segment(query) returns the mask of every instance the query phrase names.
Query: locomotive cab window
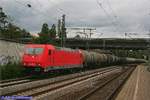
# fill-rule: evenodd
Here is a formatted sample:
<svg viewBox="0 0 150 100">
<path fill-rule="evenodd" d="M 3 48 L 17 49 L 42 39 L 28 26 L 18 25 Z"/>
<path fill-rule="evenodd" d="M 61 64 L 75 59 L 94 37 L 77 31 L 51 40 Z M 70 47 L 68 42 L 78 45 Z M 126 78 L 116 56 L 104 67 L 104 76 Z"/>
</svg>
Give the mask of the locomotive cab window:
<svg viewBox="0 0 150 100">
<path fill-rule="evenodd" d="M 36 55 L 44 53 L 43 52 L 43 48 L 27 48 L 26 50 L 26 54 Z"/>
<path fill-rule="evenodd" d="M 49 49 L 48 54 L 51 55 L 51 50 L 50 51 Z"/>
</svg>

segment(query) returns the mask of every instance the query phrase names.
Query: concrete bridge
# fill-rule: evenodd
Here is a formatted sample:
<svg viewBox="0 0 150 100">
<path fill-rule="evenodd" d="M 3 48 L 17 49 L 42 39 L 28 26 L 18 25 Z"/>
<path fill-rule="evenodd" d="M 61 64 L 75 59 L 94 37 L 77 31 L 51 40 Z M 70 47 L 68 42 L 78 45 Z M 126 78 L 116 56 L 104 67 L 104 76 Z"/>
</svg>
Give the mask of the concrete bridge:
<svg viewBox="0 0 150 100">
<path fill-rule="evenodd" d="M 88 49 L 120 49 L 135 50 L 145 50 L 149 48 L 150 48 L 150 38 L 138 38 L 130 39 L 126 38 L 128 39 L 111 38 L 101 38 L 87 39 L 77 38 L 79 39 L 75 38 L 67 38 L 65 41 L 65 47 L 75 48 Z M 11 40 L 1 39 L 0 37 L 1 42 L 2 40 L 5 41 L 14 42 L 18 43 L 25 44 L 30 42 L 30 40 L 23 40 L 17 41 Z M 56 42 L 59 44 L 61 44 L 61 40 L 60 39 L 56 39 Z"/>
<path fill-rule="evenodd" d="M 101 39 L 78 39 L 68 38 L 70 39 L 66 39 L 65 44 L 66 47 L 74 48 L 91 49 L 125 49 L 132 50 L 130 49 L 135 50 L 144 50 L 150 48 L 150 43 L 149 41 L 150 39 L 113 39 L 107 38 L 103 39 L 105 38 Z M 56 40 L 59 42 L 60 42 L 60 40 Z"/>
</svg>

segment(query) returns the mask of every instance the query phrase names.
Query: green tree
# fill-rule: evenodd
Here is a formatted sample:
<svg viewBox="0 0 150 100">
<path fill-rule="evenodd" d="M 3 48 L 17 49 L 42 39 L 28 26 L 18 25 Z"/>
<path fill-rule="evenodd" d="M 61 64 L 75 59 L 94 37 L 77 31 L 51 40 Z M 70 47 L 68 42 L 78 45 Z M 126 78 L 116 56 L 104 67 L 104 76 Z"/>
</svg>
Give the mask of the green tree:
<svg viewBox="0 0 150 100">
<path fill-rule="evenodd" d="M 2 37 L 4 38 L 13 39 L 17 39 L 21 38 L 22 30 L 18 27 L 14 25 L 11 23 L 9 23 L 5 29 L 6 30 L 2 32 Z"/>
<path fill-rule="evenodd" d="M 42 26 L 41 32 L 39 33 L 44 34 L 48 34 L 49 32 L 48 24 L 46 23 L 45 22 Z"/>
<path fill-rule="evenodd" d="M 56 28 L 55 24 L 53 24 L 49 32 L 50 36 L 51 39 L 55 39 L 56 37 Z"/>
<path fill-rule="evenodd" d="M 8 18 L 6 14 L 4 13 L 2 8 L 0 6 L 0 27 L 3 28 L 4 28 L 6 24 L 8 21 L 7 20 Z"/>
<path fill-rule="evenodd" d="M 16 39 L 21 38 L 21 29 L 18 27 L 10 23 L 8 25 L 8 31 L 9 37 L 8 38 L 12 39 Z"/>
<path fill-rule="evenodd" d="M 11 24 L 13 23 L 9 21 L 10 18 L 4 13 L 2 8 L 0 6 L 0 37 L 10 39 L 16 39 L 14 40 L 18 39 L 19 40 L 21 38 L 31 37 L 30 33 L 28 32 L 24 29 L 22 29 L 17 26 L 13 24 Z"/>
<path fill-rule="evenodd" d="M 54 39 L 56 38 L 56 25 L 55 27 L 54 23 L 49 31 L 48 24 L 46 23 L 45 22 L 42 26 L 41 32 L 39 34 L 39 38 L 33 39 L 34 44 L 35 43 L 44 44 L 52 44 L 57 45 L 57 44 Z"/>
<path fill-rule="evenodd" d="M 6 25 L 8 23 L 7 19 L 8 19 L 6 14 L 4 13 L 2 8 L 0 6 L 0 35 L 1 37 L 3 32 L 4 34 Z"/>
<path fill-rule="evenodd" d="M 35 41 L 41 44 L 44 44 L 49 42 L 49 30 L 47 22 L 46 24 L 45 22 L 42 26 L 41 32 L 39 34 L 39 38 Z"/>
<path fill-rule="evenodd" d="M 24 29 L 22 29 L 21 36 L 23 38 L 31 38 L 31 36 L 29 32 L 28 32 Z"/>
</svg>

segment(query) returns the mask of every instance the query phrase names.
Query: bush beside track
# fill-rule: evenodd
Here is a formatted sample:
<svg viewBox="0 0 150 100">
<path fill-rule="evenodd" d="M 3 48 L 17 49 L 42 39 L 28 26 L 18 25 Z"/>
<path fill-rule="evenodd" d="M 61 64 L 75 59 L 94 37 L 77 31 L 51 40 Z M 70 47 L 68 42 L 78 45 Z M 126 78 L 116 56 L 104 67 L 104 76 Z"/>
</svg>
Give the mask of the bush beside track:
<svg viewBox="0 0 150 100">
<path fill-rule="evenodd" d="M 9 64 L 5 65 L 0 65 L 0 79 L 3 80 L 7 79 L 16 78 L 24 76 L 24 68 L 20 65 L 22 64 Z"/>
</svg>

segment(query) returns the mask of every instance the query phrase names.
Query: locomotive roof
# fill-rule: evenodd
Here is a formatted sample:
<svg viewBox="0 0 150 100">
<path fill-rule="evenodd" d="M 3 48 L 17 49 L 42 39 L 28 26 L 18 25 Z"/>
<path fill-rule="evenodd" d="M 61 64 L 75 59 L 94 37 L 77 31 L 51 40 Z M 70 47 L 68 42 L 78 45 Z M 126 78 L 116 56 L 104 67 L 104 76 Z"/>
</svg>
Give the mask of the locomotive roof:
<svg viewBox="0 0 150 100">
<path fill-rule="evenodd" d="M 76 51 L 78 49 L 73 49 L 69 48 L 59 47 L 55 46 L 56 50 L 60 50 L 71 51 Z"/>
<path fill-rule="evenodd" d="M 59 50 L 72 51 L 76 51 L 78 49 L 73 49 L 69 48 L 59 47 L 49 44 L 27 44 L 26 47 L 35 48 L 39 47 L 43 47 L 44 49 L 45 46 L 49 48 L 49 49 L 53 49 L 54 51 L 54 49 Z"/>
<path fill-rule="evenodd" d="M 55 47 L 53 45 L 49 44 L 27 44 L 26 47 L 36 48 L 40 47 L 45 48 L 43 47 L 48 47 L 50 49 L 55 49 Z"/>
</svg>

